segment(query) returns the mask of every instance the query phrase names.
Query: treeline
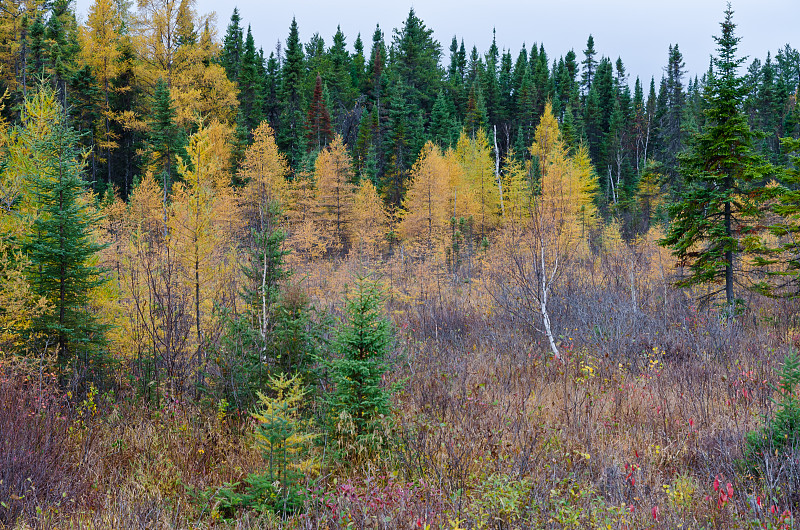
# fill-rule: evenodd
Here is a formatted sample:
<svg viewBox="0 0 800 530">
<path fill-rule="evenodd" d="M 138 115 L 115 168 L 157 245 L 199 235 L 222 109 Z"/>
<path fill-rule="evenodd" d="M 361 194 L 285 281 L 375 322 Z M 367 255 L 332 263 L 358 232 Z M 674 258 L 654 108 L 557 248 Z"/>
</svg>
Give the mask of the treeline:
<svg viewBox="0 0 800 530">
<path fill-rule="evenodd" d="M 657 205 L 680 191 L 677 156 L 686 148 L 687 139 L 704 127 L 703 94 L 711 74 L 689 78 L 677 43 L 667 49 L 663 78 L 631 81 L 621 58 L 598 57 L 591 35 L 580 54 L 571 51 L 559 58 L 549 58 L 543 45 L 524 46 L 518 51 L 500 50 L 495 42 L 483 53 L 454 36 L 447 51 L 413 10 L 391 36 L 378 26 L 367 42 L 358 34 L 349 48 L 348 37 L 339 29 L 328 44 L 318 32 L 303 41 L 297 23 L 292 21 L 287 39 L 267 55 L 235 8 L 222 41 L 215 37 L 213 20 L 196 12 L 192 0 L 146 0 L 135 12 L 129 3 L 98 0 L 91 5 L 85 25 L 79 26 L 68 0 L 49 2 L 9 2 L 0 15 L 0 89 L 8 89 L 7 119 L 18 121 L 22 100 L 38 79 L 46 78 L 56 88 L 89 155 L 90 181 L 98 193 L 112 185 L 124 199 L 148 170 L 168 184 L 177 178 L 176 159 L 184 154 L 188 137 L 204 124 L 220 122 L 232 142 L 231 168 L 239 185 L 243 153 L 263 119 L 275 131 L 279 148 L 287 159 L 292 176 L 312 170 L 316 154 L 340 135 L 353 164 L 353 180 L 369 179 L 389 206 L 400 207 L 409 184 L 412 168 L 427 140 L 444 149 L 455 146 L 463 129 L 470 138 L 485 135 L 503 171 L 510 160 L 531 161 L 529 147 L 546 102 L 550 101 L 568 147 L 586 146 L 599 180 L 598 206 L 603 214 L 620 216 L 628 230 L 646 230 L 651 215 L 664 215 Z M 759 148 L 773 163 L 787 162 L 778 139 L 800 134 L 796 97 L 800 73 L 800 53 L 788 45 L 772 56 L 753 60 L 747 69 L 744 107 L 751 128 L 760 133 Z"/>
</svg>

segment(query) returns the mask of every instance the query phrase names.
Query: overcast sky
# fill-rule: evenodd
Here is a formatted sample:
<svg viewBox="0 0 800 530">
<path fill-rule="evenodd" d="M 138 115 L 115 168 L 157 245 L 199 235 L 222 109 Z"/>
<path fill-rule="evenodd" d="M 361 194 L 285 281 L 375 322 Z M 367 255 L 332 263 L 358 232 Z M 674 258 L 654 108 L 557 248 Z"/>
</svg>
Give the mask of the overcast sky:
<svg viewBox="0 0 800 530">
<path fill-rule="evenodd" d="M 684 57 L 687 71 L 693 76 L 706 72 L 715 44 L 711 35 L 718 35 L 726 0 L 447 0 L 405 3 L 397 1 L 367 0 L 312 1 L 306 0 L 241 0 L 229 2 L 197 0 L 197 12 L 202 13 L 216 11 L 220 39 L 224 33 L 234 6 L 238 6 L 245 28 L 250 23 L 257 44 L 269 54 L 279 39 L 284 45 L 292 17 L 296 17 L 302 42 L 306 42 L 317 31 L 329 46 L 339 23 L 351 48 L 357 34 L 361 33 L 367 53 L 376 23 L 380 25 L 390 42 L 393 28 L 400 28 L 411 6 L 442 45 L 445 66 L 449 56 L 448 49 L 453 35 L 463 38 L 468 52 L 474 44 L 482 54 L 491 45 L 492 27 L 496 28 L 498 47 L 511 50 L 514 60 L 523 42 L 530 49 L 531 43 L 543 44 L 551 62 L 573 48 L 580 59 L 589 33 L 593 35 L 597 52 L 613 59 L 621 57 L 633 82 L 637 75 L 648 83 L 651 76 L 660 79 L 667 60 L 667 47 L 677 42 Z M 734 0 L 732 4 L 737 33 L 741 38 L 740 53 L 763 60 L 768 50 L 774 53 L 786 43 L 800 48 L 800 0 Z M 91 0 L 77 0 L 78 14 L 84 18 Z"/>
</svg>

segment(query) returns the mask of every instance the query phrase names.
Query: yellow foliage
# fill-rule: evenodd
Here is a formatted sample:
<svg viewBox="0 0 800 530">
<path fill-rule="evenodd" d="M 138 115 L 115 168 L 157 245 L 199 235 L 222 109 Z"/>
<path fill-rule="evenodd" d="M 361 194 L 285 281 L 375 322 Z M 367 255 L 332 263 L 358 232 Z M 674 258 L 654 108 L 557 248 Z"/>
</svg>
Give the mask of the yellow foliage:
<svg viewBox="0 0 800 530">
<path fill-rule="evenodd" d="M 0 307 L 4 309 L 0 313 L 0 360 L 6 353 L 25 348 L 25 343 L 19 342 L 20 337 L 24 336 L 26 331 L 30 329 L 33 319 L 47 312 L 51 306 L 44 297 L 37 299 L 31 291 L 30 286 L 24 273 L 28 263 L 27 259 L 22 254 L 14 254 L 7 244 L 0 237 Z"/>
<path fill-rule="evenodd" d="M 505 209 L 506 214 L 505 223 L 506 226 L 517 227 L 522 226 L 525 220 L 529 219 L 531 211 L 531 202 L 533 198 L 528 177 L 530 170 L 529 164 L 523 163 L 509 156 L 505 164 L 504 172 L 502 177 Z"/>
<path fill-rule="evenodd" d="M 538 158 L 540 173 L 540 194 L 536 200 L 536 222 L 540 224 L 543 230 L 554 231 L 562 243 L 569 244 L 579 241 L 585 241 L 586 229 L 594 224 L 596 217 L 596 210 L 593 202 L 597 187 L 597 182 L 592 172 L 587 150 L 582 146 L 573 158 L 569 157 L 560 136 L 557 122 L 552 112 L 552 106 L 549 102 L 545 108 L 545 112 L 536 130 L 534 143 L 530 149 L 531 154 Z"/>
<path fill-rule="evenodd" d="M 383 202 L 372 182 L 366 179 L 362 179 L 361 183 L 355 194 L 350 238 L 353 246 L 353 250 L 357 250 L 363 257 L 374 257 L 386 244 L 386 236 L 389 226 L 389 217 L 383 206 Z"/>
<path fill-rule="evenodd" d="M 350 157 L 343 143 L 342 137 L 337 135 L 328 147 L 320 152 L 315 163 L 316 197 L 316 211 L 321 233 L 327 239 L 329 248 L 340 250 L 347 244 L 347 237 L 352 221 L 352 214 L 354 195 L 353 174 Z"/>
<path fill-rule="evenodd" d="M 216 51 L 213 41 L 207 34 L 197 43 L 182 43 L 180 37 L 180 25 L 191 22 L 193 26 L 213 26 L 213 18 L 197 18 L 193 8 L 194 1 L 178 0 L 138 0 L 141 33 L 134 37 L 133 42 L 139 56 L 144 60 L 138 64 L 137 75 L 152 87 L 160 77 L 169 84 L 171 97 L 176 108 L 176 124 L 186 127 L 201 118 L 209 120 L 215 119 L 226 124 L 232 123 L 238 108 L 237 90 L 235 84 L 228 79 L 223 68 L 213 61 Z M 181 16 L 190 20 L 180 20 Z"/>
<path fill-rule="evenodd" d="M 473 196 L 475 210 L 471 211 L 464 209 L 465 217 L 473 216 L 477 230 L 482 237 L 491 229 L 498 226 L 501 220 L 500 209 L 500 193 L 494 170 L 494 162 L 485 133 L 481 130 L 472 138 L 468 137 L 463 130 L 461 134 L 454 153 L 463 171 L 463 181 L 468 189 Z"/>
<path fill-rule="evenodd" d="M 440 243 L 448 224 L 449 214 L 448 204 L 450 173 L 447 161 L 435 144 L 427 142 L 412 170 L 411 182 L 403 204 L 402 220 L 399 227 L 400 234 L 404 239 L 413 240 L 424 243 L 429 252 Z"/>
<path fill-rule="evenodd" d="M 288 165 L 285 157 L 279 150 L 275 139 L 274 132 L 265 119 L 253 132 L 253 143 L 246 149 L 239 174 L 246 180 L 246 186 L 242 194 L 243 203 L 254 210 L 262 209 L 271 202 L 277 202 L 281 207 L 286 208 L 288 188 L 286 177 L 288 173 Z"/>
<path fill-rule="evenodd" d="M 282 476 L 285 481 L 289 478 L 287 470 L 293 474 L 310 475 L 317 473 L 320 467 L 320 461 L 309 451 L 317 435 L 310 431 L 312 424 L 302 418 L 300 411 L 306 399 L 307 391 L 303 389 L 302 380 L 298 375 L 288 379 L 284 373 L 277 377 L 270 377 L 270 389 L 275 395 L 274 399 L 258 391 L 260 409 L 250 415 L 257 423 L 255 438 L 256 444 L 265 456 L 269 455 L 270 464 L 275 465 L 274 476 Z"/>
</svg>

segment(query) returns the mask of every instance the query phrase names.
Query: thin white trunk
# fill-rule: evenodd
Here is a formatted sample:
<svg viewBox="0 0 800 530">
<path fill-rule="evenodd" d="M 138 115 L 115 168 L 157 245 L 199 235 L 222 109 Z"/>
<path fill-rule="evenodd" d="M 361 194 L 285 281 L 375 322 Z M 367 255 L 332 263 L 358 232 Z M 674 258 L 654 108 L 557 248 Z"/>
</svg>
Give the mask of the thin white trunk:
<svg viewBox="0 0 800 530">
<path fill-rule="evenodd" d="M 497 141 L 497 137 L 496 124 L 494 127 L 494 141 L 495 159 L 495 175 L 499 191 L 501 211 L 502 216 L 505 220 L 504 198 L 503 195 L 503 189 L 502 182 L 500 174 L 500 158 Z"/>
<path fill-rule="evenodd" d="M 547 308 L 549 286 L 545 266 L 545 245 L 542 243 L 540 256 L 541 270 L 541 287 L 540 308 L 544 329 L 549 342 L 550 347 L 555 359 L 561 361 L 561 357 L 553 336 L 549 315 Z M 558 265 L 554 265 L 554 274 L 556 266 Z"/>
</svg>

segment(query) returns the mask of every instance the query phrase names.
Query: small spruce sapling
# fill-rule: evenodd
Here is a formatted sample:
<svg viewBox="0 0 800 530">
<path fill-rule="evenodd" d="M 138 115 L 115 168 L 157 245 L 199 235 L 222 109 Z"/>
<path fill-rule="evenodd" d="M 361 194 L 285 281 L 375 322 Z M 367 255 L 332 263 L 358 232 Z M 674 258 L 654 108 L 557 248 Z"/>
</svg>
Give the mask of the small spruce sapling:
<svg viewBox="0 0 800 530">
<path fill-rule="evenodd" d="M 387 356 L 394 342 L 390 322 L 383 312 L 384 294 L 375 281 L 360 276 L 346 299 L 346 319 L 339 328 L 335 338 L 334 349 L 340 356 L 331 362 L 330 371 L 335 388 L 329 399 L 329 432 L 342 443 L 344 437 L 353 436 L 358 446 L 373 445 L 377 442 L 376 429 L 382 418 L 388 417 L 391 411 L 390 401 L 391 393 L 383 384 L 383 377 L 387 367 Z"/>
</svg>

